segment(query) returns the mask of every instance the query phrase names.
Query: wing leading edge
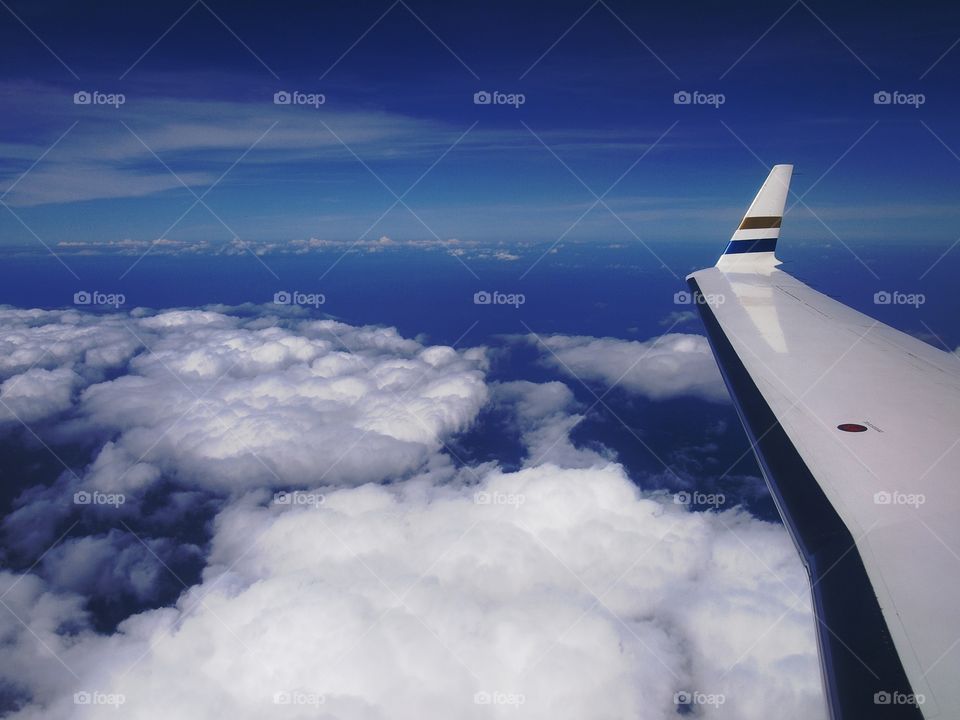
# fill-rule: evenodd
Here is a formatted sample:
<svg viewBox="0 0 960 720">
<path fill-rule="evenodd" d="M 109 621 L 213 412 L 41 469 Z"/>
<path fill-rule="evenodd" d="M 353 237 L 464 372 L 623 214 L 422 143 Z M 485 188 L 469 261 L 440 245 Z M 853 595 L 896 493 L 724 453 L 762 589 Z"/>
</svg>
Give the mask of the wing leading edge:
<svg viewBox="0 0 960 720">
<path fill-rule="evenodd" d="M 955 481 L 960 462 L 960 360 L 830 299 L 778 269 L 775 251 L 793 166 L 775 165 L 716 266 L 687 277 L 716 358 L 775 502 L 809 572 L 824 683 L 831 716 L 836 720 L 871 718 L 960 718 L 960 522 L 960 485 Z"/>
</svg>

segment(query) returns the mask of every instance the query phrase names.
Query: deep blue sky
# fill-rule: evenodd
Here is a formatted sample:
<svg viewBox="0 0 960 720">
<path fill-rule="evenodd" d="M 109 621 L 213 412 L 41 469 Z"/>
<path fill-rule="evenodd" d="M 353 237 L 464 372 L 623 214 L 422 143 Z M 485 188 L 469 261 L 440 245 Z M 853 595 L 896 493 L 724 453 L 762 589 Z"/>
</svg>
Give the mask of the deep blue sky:
<svg viewBox="0 0 960 720">
<path fill-rule="evenodd" d="M 622 174 L 649 151 L 605 198 L 613 213 L 599 205 L 565 236 L 565 240 L 670 243 L 726 237 L 765 173 L 762 163 L 793 162 L 798 168 L 793 187 L 805 200 L 791 212 L 783 234 L 797 243 L 918 242 L 945 250 L 960 234 L 960 135 L 956 78 L 960 62 L 960 8 L 953 4 L 708 3 L 456 2 L 230 3 L 210 0 L 205 3 L 12 3 L 0 9 L 1 179 L 7 209 L 0 208 L 0 243 L 46 253 L 41 244 L 175 241 L 219 244 L 233 239 L 284 244 L 313 237 L 342 243 L 385 235 L 400 241 L 451 239 L 482 243 L 554 242 Z M 474 105 L 473 94 L 481 89 L 524 93 L 523 107 Z M 73 93 L 83 90 L 125 94 L 121 108 L 73 105 Z M 321 108 L 273 105 L 278 89 L 325 94 Z M 874 105 L 873 94 L 881 90 L 925 94 L 923 107 Z M 722 107 L 675 105 L 673 94 L 683 90 L 725 94 Z M 400 195 L 470 130 L 403 199 L 419 219 L 401 204 L 377 221 L 395 200 L 383 183 Z M 181 181 L 199 195 L 215 184 L 200 206 Z M 59 143 L 18 180 L 65 133 Z"/>
</svg>

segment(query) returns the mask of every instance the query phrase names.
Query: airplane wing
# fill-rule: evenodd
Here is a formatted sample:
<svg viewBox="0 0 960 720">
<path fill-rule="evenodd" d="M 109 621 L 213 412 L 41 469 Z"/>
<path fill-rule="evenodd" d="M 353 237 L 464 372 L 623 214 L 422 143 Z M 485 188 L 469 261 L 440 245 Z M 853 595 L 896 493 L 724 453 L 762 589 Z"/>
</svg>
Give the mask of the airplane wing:
<svg viewBox="0 0 960 720">
<path fill-rule="evenodd" d="M 960 718 L 960 357 L 936 349 L 825 296 L 777 268 L 776 246 L 793 166 L 777 165 L 773 169 L 715 267 L 692 273 L 687 279 L 718 363 L 777 507 L 808 569 L 816 621 L 824 685 L 831 716 L 836 720 L 875 718 Z"/>
</svg>

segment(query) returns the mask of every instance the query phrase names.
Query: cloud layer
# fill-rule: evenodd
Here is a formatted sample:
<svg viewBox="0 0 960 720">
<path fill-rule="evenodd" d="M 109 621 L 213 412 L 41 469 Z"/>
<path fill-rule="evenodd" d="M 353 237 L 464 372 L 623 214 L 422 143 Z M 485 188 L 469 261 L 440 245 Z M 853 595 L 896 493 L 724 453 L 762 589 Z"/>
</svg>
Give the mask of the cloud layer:
<svg viewBox="0 0 960 720">
<path fill-rule="evenodd" d="M 237 315 L 207 310 L 95 317 L 70 312 L 35 313 L 18 329 L 21 360 L 7 367 L 7 381 L 27 381 L 31 363 L 75 374 L 68 405 L 42 415 L 41 432 L 61 444 L 82 438 L 93 447 L 90 462 L 20 496 L 4 529 L 28 528 L 53 515 L 48 542 L 79 512 L 84 532 L 72 532 L 27 573 L 0 572 L 0 629 L 6 642 L 1 698 L 17 718 L 116 717 L 118 704 L 124 717 L 330 717 L 359 719 L 445 717 L 583 718 L 674 718 L 679 708 L 737 718 L 824 717 L 813 627 L 804 571 L 784 530 L 737 509 L 696 513 L 663 493 L 642 493 L 610 452 L 578 448 L 569 438 L 579 407 L 564 383 L 486 383 L 484 351 L 422 345 L 386 328 L 355 328 L 337 322 Z M 525 450 L 521 469 L 463 463 L 448 448 L 447 439 L 477 422 L 482 407 L 506 413 Z M 174 564 L 199 558 L 205 569 L 171 606 L 147 608 L 107 632 L 96 632 L 88 601 L 114 591 L 149 599 Z M 56 362 L 31 349 L 80 327 L 115 343 L 108 362 L 78 351 L 60 353 Z M 176 529 L 203 498 L 214 498 L 209 542 L 199 545 L 177 538 Z M 123 504 L 70 504 L 77 491 L 126 496 Z M 168 525 L 155 521 L 156 495 L 163 488 Z"/>
<path fill-rule="evenodd" d="M 697 397 L 712 401 L 723 402 L 729 399 L 706 338 L 702 335 L 671 333 L 644 342 L 595 337 L 554 335 L 542 337 L 530 336 L 529 340 L 537 345 L 543 353 L 545 363 L 560 370 L 569 376 L 588 382 L 595 381 L 610 387 L 619 386 L 632 393 L 654 400 L 661 400 L 681 396 Z"/>
</svg>

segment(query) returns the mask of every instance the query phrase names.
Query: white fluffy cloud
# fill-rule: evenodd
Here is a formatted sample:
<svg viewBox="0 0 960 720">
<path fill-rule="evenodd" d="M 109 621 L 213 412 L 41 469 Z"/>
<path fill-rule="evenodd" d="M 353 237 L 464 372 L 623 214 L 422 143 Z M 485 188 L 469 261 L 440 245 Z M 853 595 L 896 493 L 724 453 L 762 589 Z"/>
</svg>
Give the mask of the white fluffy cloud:
<svg viewBox="0 0 960 720">
<path fill-rule="evenodd" d="M 181 475 L 185 482 L 232 492 L 266 486 L 356 483 L 396 478 L 422 465 L 448 434 L 467 428 L 486 399 L 482 351 L 457 352 L 447 347 L 427 347 L 399 337 L 393 329 L 354 328 L 332 321 L 301 322 L 294 330 L 242 321 L 217 313 L 169 312 L 141 321 L 155 339 L 149 351 L 134 358 L 128 375 L 89 388 L 83 395 L 79 411 L 95 426 L 121 433 L 116 445 L 130 457 L 159 466 L 165 473 Z"/>
<path fill-rule="evenodd" d="M 90 383 L 103 379 L 108 371 L 121 367 L 134 353 L 140 343 L 125 326 L 127 319 L 119 316 L 102 317 L 71 311 L 24 310 L 2 307 L 0 311 L 0 375 L 0 423 L 34 422 L 48 418 L 71 408 L 76 391 Z"/>
<path fill-rule="evenodd" d="M 260 318 L 244 319 L 213 311 L 171 311 L 149 316 L 91 318 L 72 311 L 27 313 L 8 310 L 0 321 L 19 321 L 20 326 L 0 339 L 0 349 L 8 349 L 0 366 L 9 376 L 2 386 L 0 419 L 32 421 L 72 408 L 74 392 L 82 388 L 69 430 L 86 433 L 92 430 L 115 438 L 94 463 L 90 477 L 102 490 L 137 490 L 147 465 L 190 484 L 230 493 L 265 486 L 354 483 L 393 478 L 421 467 L 449 434 L 466 428 L 486 400 L 483 350 L 457 352 L 447 346 L 426 347 L 387 328 L 355 328 L 332 321 L 290 321 L 286 328 Z M 128 364 L 125 374 L 101 382 L 104 370 Z"/>
<path fill-rule="evenodd" d="M 530 336 L 529 340 L 539 346 L 547 364 L 586 382 L 596 381 L 609 386 L 615 385 L 633 393 L 655 400 L 661 400 L 682 396 L 697 397 L 712 401 L 727 401 L 728 396 L 706 338 L 695 334 L 670 333 L 644 342 L 584 336 L 566 336 L 558 335 L 539 337 Z"/>
<path fill-rule="evenodd" d="M 114 637 L 63 638 L 48 631 L 45 639 L 80 679 L 57 672 L 64 682 L 20 717 L 99 717 L 105 709 L 74 706 L 71 694 L 84 691 L 124 695 L 124 717 L 305 717 L 319 708 L 278 706 L 274 699 L 283 692 L 322 702 L 321 717 L 356 718 L 486 717 L 561 718 L 675 717 L 674 693 L 685 690 L 724 696 L 723 714 L 736 718 L 823 717 L 815 643 L 802 568 L 783 530 L 738 512 L 690 513 L 683 507 L 641 496 L 617 466 L 571 470 L 544 465 L 511 474 L 490 473 L 479 487 L 444 489 L 413 482 L 393 488 L 371 485 L 329 493 L 319 508 L 238 504 L 221 514 L 205 581 L 182 596 L 176 609 L 154 611 L 127 620 Z M 475 702 L 479 692 L 523 705 L 491 707 Z"/>
<path fill-rule="evenodd" d="M 175 605 L 131 615 L 111 634 L 95 633 L 83 599 L 114 587 L 148 596 L 171 550 L 162 539 L 133 537 L 117 529 L 64 540 L 29 575 L 0 574 L 0 626 L 5 648 L 0 675 L 15 718 L 117 717 L 116 701 L 129 718 L 330 717 L 365 720 L 441 717 L 581 718 L 676 717 L 675 693 L 688 690 L 724 701 L 701 711 L 734 718 L 824 718 L 815 639 L 804 570 L 784 530 L 736 509 L 695 513 L 662 494 L 641 492 L 610 454 L 576 447 L 568 434 L 579 418 L 571 391 L 563 383 L 485 383 L 483 351 L 424 346 L 385 328 L 356 328 L 333 322 L 236 316 L 214 311 L 178 311 L 125 318 L 147 346 L 124 358 L 120 376 L 82 384 L 63 422 L 62 436 L 103 438 L 89 466 L 19 499 L 20 527 L 29 530 L 80 486 L 135 495 L 165 479 L 180 488 L 181 509 L 210 493 L 221 497 L 202 581 L 184 591 Z M 487 401 L 508 409 L 526 453 L 523 469 L 506 473 L 494 463 L 471 466 L 454 462 L 444 438 L 468 427 Z M 116 510 L 118 521 L 141 511 L 133 500 Z M 108 522 L 108 510 L 83 508 Z M 300 492 L 276 498 L 277 487 Z"/>
<path fill-rule="evenodd" d="M 494 401 L 513 410 L 514 418 L 514 429 L 520 436 L 526 452 L 524 465 L 537 465 L 550 462 L 565 468 L 590 467 L 613 460 L 613 453 L 601 455 L 587 449 L 575 447 L 568 436 L 572 429 L 583 419 L 583 415 L 575 414 L 576 402 L 568 386 L 560 382 L 535 383 L 526 381 L 515 381 L 493 385 Z"/>
</svg>

